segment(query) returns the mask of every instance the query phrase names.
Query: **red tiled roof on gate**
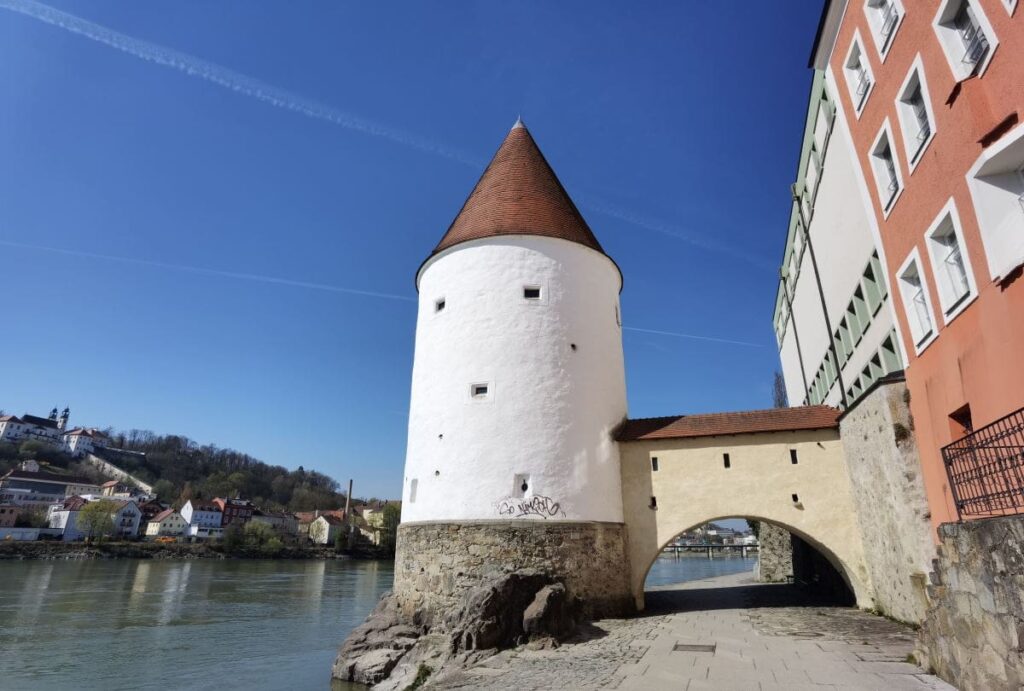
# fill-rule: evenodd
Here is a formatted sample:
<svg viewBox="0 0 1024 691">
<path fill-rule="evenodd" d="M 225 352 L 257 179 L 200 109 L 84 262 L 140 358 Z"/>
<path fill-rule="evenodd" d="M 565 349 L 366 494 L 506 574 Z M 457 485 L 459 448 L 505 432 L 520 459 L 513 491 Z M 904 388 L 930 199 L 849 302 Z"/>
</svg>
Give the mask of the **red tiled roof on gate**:
<svg viewBox="0 0 1024 691">
<path fill-rule="evenodd" d="M 602 247 L 565 190 L 522 121 L 517 121 L 501 145 L 457 216 L 432 254 L 466 241 L 502 235 L 532 235 L 558 238 L 578 243 L 603 253 Z"/>
<path fill-rule="evenodd" d="M 616 433 L 616 441 L 633 441 L 680 438 L 688 438 L 739 434 L 837 428 L 840 411 L 829 406 L 818 405 L 786 408 L 650 418 L 627 420 Z"/>
</svg>

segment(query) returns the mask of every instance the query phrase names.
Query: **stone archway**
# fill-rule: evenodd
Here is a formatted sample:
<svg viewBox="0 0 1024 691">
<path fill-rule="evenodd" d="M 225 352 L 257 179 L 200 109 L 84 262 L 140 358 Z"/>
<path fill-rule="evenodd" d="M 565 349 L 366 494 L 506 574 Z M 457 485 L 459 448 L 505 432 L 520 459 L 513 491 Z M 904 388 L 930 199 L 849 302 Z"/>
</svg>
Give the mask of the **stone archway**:
<svg viewBox="0 0 1024 691">
<path fill-rule="evenodd" d="M 644 608 L 644 581 L 652 564 L 665 546 L 689 528 L 726 517 L 744 517 L 776 524 L 801 538 L 821 553 L 843 577 L 861 608 L 873 608 L 873 590 L 866 566 L 860 532 L 841 443 L 836 429 L 752 433 L 692 438 L 620 441 L 624 515 L 627 528 L 632 591 L 637 609 Z"/>
<path fill-rule="evenodd" d="M 805 541 L 825 558 L 842 578 L 859 605 L 863 606 L 861 596 L 866 588 L 865 584 L 858 582 L 856 575 L 852 573 L 850 565 L 845 563 L 839 556 L 813 536 L 804 533 L 792 526 L 758 516 L 728 516 L 724 515 L 709 518 L 688 526 L 677 532 L 657 548 L 644 565 L 642 561 L 636 564 L 638 568 L 633 572 L 634 579 L 631 583 L 637 608 L 643 610 L 645 583 L 650 570 L 664 549 L 680 535 L 701 525 L 729 518 L 739 518 L 767 523 L 781 528 Z"/>
</svg>

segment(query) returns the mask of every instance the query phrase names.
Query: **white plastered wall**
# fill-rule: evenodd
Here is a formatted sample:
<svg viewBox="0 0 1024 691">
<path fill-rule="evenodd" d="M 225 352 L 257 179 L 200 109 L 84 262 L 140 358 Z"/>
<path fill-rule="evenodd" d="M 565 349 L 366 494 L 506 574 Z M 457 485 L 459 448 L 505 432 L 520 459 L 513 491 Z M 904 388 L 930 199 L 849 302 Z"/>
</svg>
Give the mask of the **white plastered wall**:
<svg viewBox="0 0 1024 691">
<path fill-rule="evenodd" d="M 570 241 L 534 236 L 504 236 L 467 242 L 452 247 L 428 261 L 418 276 L 419 306 L 403 496 L 403 521 L 506 519 L 543 520 L 547 518 L 622 522 L 622 511 L 618 449 L 611 435 L 627 414 L 618 298 L 622 280 L 617 268 L 605 255 Z M 487 397 L 474 399 L 470 391 L 473 384 L 487 384 Z M 541 300 L 525 300 L 525 286 L 541 288 Z M 522 493 L 517 477 L 528 476 L 528 491 Z M 435 309 L 441 298 L 445 308 Z"/>
</svg>

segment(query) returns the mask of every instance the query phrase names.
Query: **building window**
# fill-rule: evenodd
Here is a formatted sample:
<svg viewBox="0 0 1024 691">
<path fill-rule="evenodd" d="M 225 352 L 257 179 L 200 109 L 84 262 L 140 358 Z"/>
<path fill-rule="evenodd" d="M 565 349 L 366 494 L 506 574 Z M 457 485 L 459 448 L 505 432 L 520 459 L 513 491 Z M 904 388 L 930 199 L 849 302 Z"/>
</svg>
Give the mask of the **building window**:
<svg viewBox="0 0 1024 691">
<path fill-rule="evenodd" d="M 919 54 L 910 72 L 904 82 L 896 102 L 898 117 L 901 127 L 909 168 L 912 173 L 925 149 L 932 139 L 935 131 L 935 121 L 927 88 L 924 79 L 923 65 Z"/>
<path fill-rule="evenodd" d="M 523 293 L 524 299 L 529 300 L 541 300 L 541 288 L 538 286 L 525 286 L 523 289 Z"/>
<path fill-rule="evenodd" d="M 892 145 L 891 130 L 887 119 L 879 133 L 871 150 L 871 162 L 876 184 L 879 201 L 883 211 L 883 215 L 887 217 L 900 193 L 902 186 L 898 163 Z"/>
<path fill-rule="evenodd" d="M 790 456 L 791 464 L 795 465 L 798 464 L 798 454 L 796 449 L 790 449 L 789 452 Z"/>
<path fill-rule="evenodd" d="M 932 269 L 938 288 L 940 306 L 947 323 L 965 308 L 971 296 L 975 293 L 973 277 L 968 259 L 955 203 L 951 198 L 926 233 L 925 238 Z"/>
<path fill-rule="evenodd" d="M 934 28 L 944 53 L 955 78 L 959 81 L 974 75 L 981 75 L 986 70 L 998 42 L 990 24 L 977 0 L 944 0 L 934 21 Z"/>
<path fill-rule="evenodd" d="M 898 274 L 898 280 L 903 301 L 903 306 L 910 329 L 916 352 L 920 353 L 934 337 L 935 330 L 931 315 L 931 302 L 923 282 L 920 266 L 918 251 L 916 247 L 905 261 Z"/>
<path fill-rule="evenodd" d="M 902 6 L 899 0 L 866 0 L 864 8 L 871 30 L 871 34 L 880 57 L 884 60 L 892 43 L 897 29 L 901 23 L 904 14 Z"/>
<path fill-rule="evenodd" d="M 475 399 L 486 399 L 489 395 L 489 384 L 485 383 L 471 384 L 471 397 Z"/>
<path fill-rule="evenodd" d="M 651 460 L 651 464 L 652 472 L 655 472 L 659 470 L 659 465 L 658 458 L 656 457 L 652 457 Z"/>
<path fill-rule="evenodd" d="M 844 65 L 844 72 L 855 113 L 859 118 L 873 85 L 873 79 L 869 64 L 863 50 L 859 32 L 857 32 Z"/>
<path fill-rule="evenodd" d="M 969 171 L 967 177 L 991 278 L 997 281 L 1003 280 L 1024 262 L 1024 123 L 1016 127 L 985 150 Z"/>
<path fill-rule="evenodd" d="M 446 301 L 443 297 L 435 301 L 435 312 L 440 312 L 444 310 L 446 306 Z"/>
<path fill-rule="evenodd" d="M 723 464 L 726 469 L 730 468 L 731 466 L 730 454 L 728 453 L 724 453 L 723 456 Z"/>
</svg>

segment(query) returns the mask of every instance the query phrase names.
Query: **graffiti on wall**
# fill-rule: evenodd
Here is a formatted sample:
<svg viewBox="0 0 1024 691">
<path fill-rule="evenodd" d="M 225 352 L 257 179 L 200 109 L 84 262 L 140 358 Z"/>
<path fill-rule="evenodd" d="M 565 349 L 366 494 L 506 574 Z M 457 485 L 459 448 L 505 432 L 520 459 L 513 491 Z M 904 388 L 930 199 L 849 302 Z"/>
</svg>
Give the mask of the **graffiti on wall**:
<svg viewBox="0 0 1024 691">
<path fill-rule="evenodd" d="M 497 511 L 499 515 L 512 518 L 527 517 L 538 517 L 546 519 L 553 517 L 564 517 L 565 515 L 558 502 L 549 497 L 540 495 L 527 498 L 506 498 L 497 503 Z"/>
</svg>

